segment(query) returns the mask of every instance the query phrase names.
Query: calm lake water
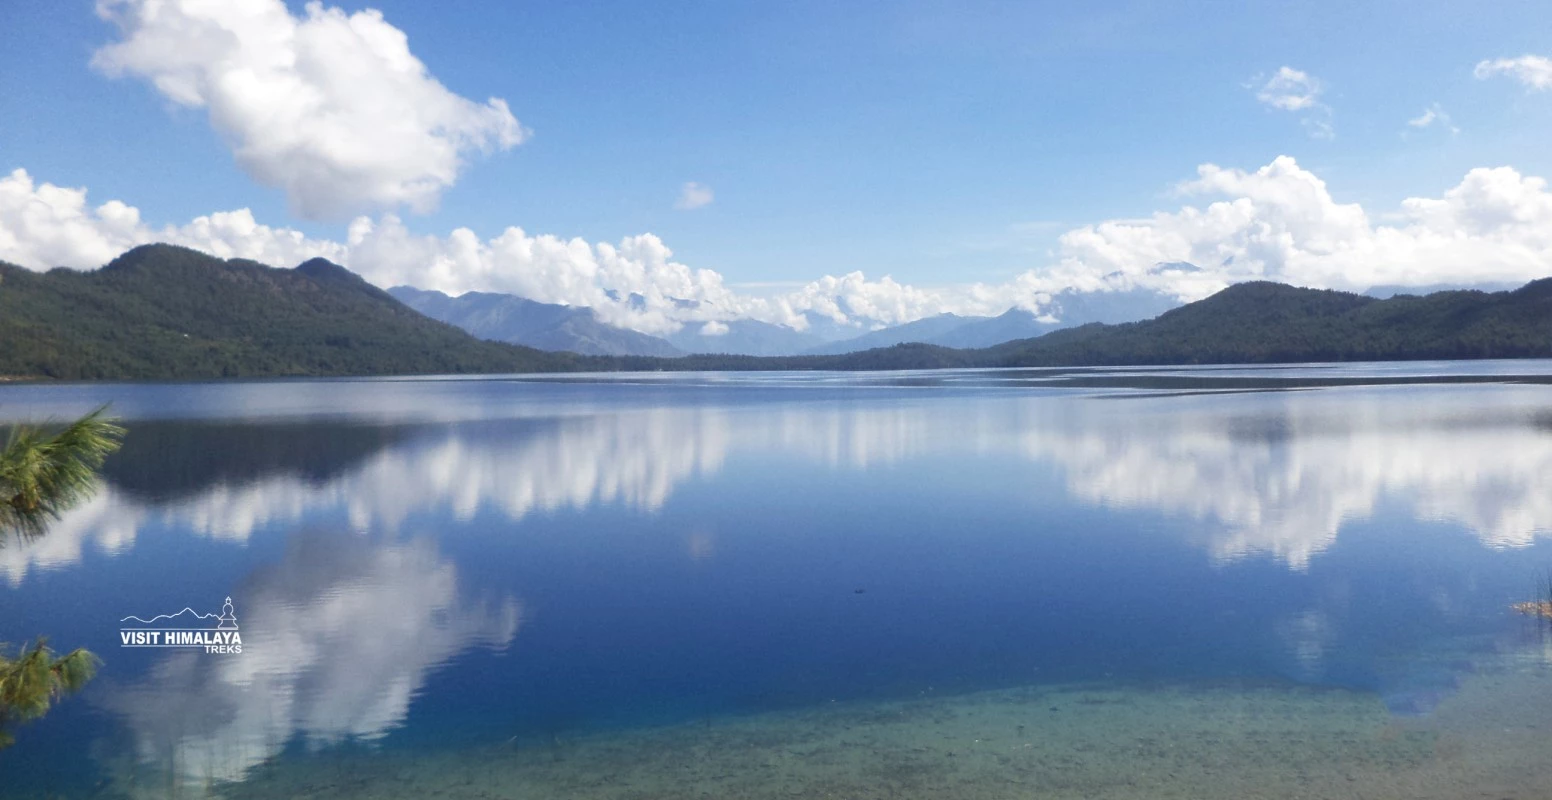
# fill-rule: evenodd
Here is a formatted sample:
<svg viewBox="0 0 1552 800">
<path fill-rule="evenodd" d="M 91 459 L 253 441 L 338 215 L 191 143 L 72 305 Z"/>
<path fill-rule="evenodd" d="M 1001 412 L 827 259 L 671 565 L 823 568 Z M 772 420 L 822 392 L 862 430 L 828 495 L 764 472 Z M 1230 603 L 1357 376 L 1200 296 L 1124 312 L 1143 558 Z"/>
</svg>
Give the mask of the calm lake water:
<svg viewBox="0 0 1552 800">
<path fill-rule="evenodd" d="M 72 797 L 973 798 L 1044 797 L 1552 797 L 1552 629 L 1508 608 L 1531 598 L 1552 567 L 1552 371 L 1547 361 L 1178 370 L 737 374 L 0 386 L 0 423 L 70 417 L 107 402 L 131 431 L 97 495 L 34 541 L 0 546 L 0 642 L 47 634 L 58 648 L 89 647 L 106 661 L 98 678 L 0 751 L 0 795 Z M 124 617 L 219 611 L 230 596 L 242 652 L 120 647 Z"/>
</svg>

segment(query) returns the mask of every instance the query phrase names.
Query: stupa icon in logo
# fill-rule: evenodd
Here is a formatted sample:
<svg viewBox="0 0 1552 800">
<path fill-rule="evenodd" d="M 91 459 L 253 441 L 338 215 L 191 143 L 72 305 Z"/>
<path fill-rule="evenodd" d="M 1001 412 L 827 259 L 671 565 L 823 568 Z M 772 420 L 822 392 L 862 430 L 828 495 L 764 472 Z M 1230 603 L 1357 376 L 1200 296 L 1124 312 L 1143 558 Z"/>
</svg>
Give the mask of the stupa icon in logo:
<svg viewBox="0 0 1552 800">
<path fill-rule="evenodd" d="M 221 615 L 218 618 L 218 623 L 217 630 L 237 630 L 238 627 L 234 612 L 233 605 L 230 597 L 228 595 L 223 606 Z"/>
</svg>

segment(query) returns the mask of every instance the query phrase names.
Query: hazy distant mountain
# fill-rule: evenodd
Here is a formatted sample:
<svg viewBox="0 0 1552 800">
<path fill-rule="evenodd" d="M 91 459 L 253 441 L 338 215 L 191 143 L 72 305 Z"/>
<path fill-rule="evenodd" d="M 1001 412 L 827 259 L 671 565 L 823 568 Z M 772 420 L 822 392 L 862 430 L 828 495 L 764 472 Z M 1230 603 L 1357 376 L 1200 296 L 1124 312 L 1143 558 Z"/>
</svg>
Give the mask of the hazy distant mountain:
<svg viewBox="0 0 1552 800">
<path fill-rule="evenodd" d="M 531 371 L 575 368 L 576 358 L 479 340 L 458 329 L 419 314 L 341 266 L 318 258 L 291 269 L 278 269 L 242 259 L 223 260 L 186 248 L 157 244 L 133 248 L 97 271 L 61 269 L 40 273 L 0 262 L 0 375 L 85 379 L 145 379 L 307 375 L 365 375 Z"/>
<path fill-rule="evenodd" d="M 1023 309 L 1013 308 L 996 317 L 978 318 L 930 339 L 928 343 L 961 349 L 986 347 L 1013 340 L 1032 338 L 1062 327 L 1059 323 L 1039 320 L 1033 313 Z"/>
<path fill-rule="evenodd" d="M 639 355 L 669 357 L 681 355 L 681 351 L 664 339 L 610 325 L 598 320 L 591 309 L 538 302 L 507 294 L 469 292 L 454 298 L 440 292 L 401 286 L 387 290 L 392 296 L 426 316 L 454 325 L 482 339 L 519 344 L 543 350 L 572 352 L 589 355 Z"/>
<path fill-rule="evenodd" d="M 1035 337 L 1056 330 L 1096 322 L 1115 324 L 1150 318 L 1180 305 L 1176 300 L 1149 290 L 1136 289 L 1122 292 L 1077 292 L 1069 290 L 1055 296 L 1051 305 L 1039 315 L 1023 309 L 1015 308 L 995 317 L 966 317 L 948 313 L 873 331 L 851 338 L 811 348 L 808 354 L 834 354 L 858 351 L 910 342 L 918 342 L 963 349 L 988 347 L 1010 341 Z M 1160 265 L 1177 269 L 1181 265 Z"/>
<path fill-rule="evenodd" d="M 668 341 L 684 352 L 693 353 L 768 356 L 782 356 L 793 355 L 823 344 L 823 340 L 816 334 L 798 331 L 786 326 L 753 320 L 734 320 L 719 324 L 726 325 L 726 331 L 715 335 L 704 333 L 705 323 L 690 323 L 678 332 L 667 337 Z"/>
<path fill-rule="evenodd" d="M 805 311 L 803 316 L 807 326 L 804 331 L 809 336 L 821 342 L 828 343 L 854 338 L 866 331 L 865 327 L 852 323 L 840 323 L 827 316 L 810 311 Z"/>
<path fill-rule="evenodd" d="M 952 333 L 968 324 L 991 321 L 990 317 L 968 317 L 946 313 L 873 331 L 852 338 L 831 342 L 808 350 L 807 354 L 836 354 L 890 346 L 908 342 L 938 342 L 939 338 Z M 1019 335 L 1008 338 L 1021 338 Z"/>
<path fill-rule="evenodd" d="M 1115 324 L 1149 319 L 1180 305 L 1178 301 L 1150 290 L 1134 289 L 1128 291 L 1106 292 L 1077 292 L 1069 290 L 1056 294 L 1049 309 L 1044 309 L 1041 317 L 1055 317 L 1057 321 L 1039 318 L 1034 313 L 1018 308 L 1011 309 L 998 317 L 976 321 L 962 326 L 926 341 L 933 344 L 958 348 L 975 348 L 988 347 L 1014 340 L 1036 337 L 1053 331 L 1093 323 Z"/>
</svg>

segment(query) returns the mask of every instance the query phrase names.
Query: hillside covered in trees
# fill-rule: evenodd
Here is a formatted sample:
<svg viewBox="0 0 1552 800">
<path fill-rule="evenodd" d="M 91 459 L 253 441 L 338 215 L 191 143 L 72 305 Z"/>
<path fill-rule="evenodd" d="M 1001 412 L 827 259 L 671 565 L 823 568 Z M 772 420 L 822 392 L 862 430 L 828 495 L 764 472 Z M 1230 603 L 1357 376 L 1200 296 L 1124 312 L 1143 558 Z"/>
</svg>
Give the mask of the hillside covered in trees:
<svg viewBox="0 0 1552 800">
<path fill-rule="evenodd" d="M 642 370 L 884 370 L 971 367 L 1024 367 L 1552 357 L 1552 279 L 1538 280 L 1510 292 L 1446 291 L 1423 296 L 1398 295 L 1387 299 L 1261 282 L 1239 284 L 1146 321 L 1114 325 L 1092 324 L 976 350 L 912 343 L 837 355 L 776 357 L 697 355 L 678 358 L 639 356 L 582 356 L 479 340 L 450 325 L 429 319 L 340 266 L 317 258 L 292 269 L 277 269 L 249 261 L 219 259 L 177 246 L 151 245 L 133 249 L 94 273 L 59 269 L 40 274 L 0 262 L 0 376 L 67 379 L 141 379 Z"/>
<path fill-rule="evenodd" d="M 991 366 L 1045 366 L 1301 362 L 1552 357 L 1552 279 L 1542 279 L 1508 292 L 1445 291 L 1423 296 L 1399 295 L 1384 300 L 1343 292 L 1298 288 L 1270 282 L 1243 283 L 1146 321 L 1117 325 L 1089 325 L 977 351 L 976 363 Z"/>
<path fill-rule="evenodd" d="M 483 341 L 415 312 L 344 268 L 318 258 L 291 269 L 277 269 L 247 260 L 222 260 L 193 250 L 167 245 L 148 245 L 131 249 L 100 270 L 86 272 L 58 268 L 41 274 L 0 262 L 0 375 L 68 379 L 143 379 L 502 372 L 572 369 L 571 356 Z"/>
</svg>

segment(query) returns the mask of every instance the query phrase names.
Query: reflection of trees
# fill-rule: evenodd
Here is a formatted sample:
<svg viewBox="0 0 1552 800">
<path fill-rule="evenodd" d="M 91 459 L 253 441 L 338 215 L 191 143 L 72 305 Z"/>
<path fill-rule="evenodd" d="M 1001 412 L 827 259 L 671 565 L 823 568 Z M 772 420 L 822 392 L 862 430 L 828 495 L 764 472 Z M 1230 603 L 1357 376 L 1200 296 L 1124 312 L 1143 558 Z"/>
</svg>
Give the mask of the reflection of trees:
<svg viewBox="0 0 1552 800">
<path fill-rule="evenodd" d="M 248 770 L 275 755 L 297 736 L 309 747 L 382 737 L 405 721 L 411 706 L 437 668 L 471 646 L 508 647 L 522 619 L 516 599 L 477 604 L 460 597 L 456 570 L 431 541 L 375 542 L 359 536 L 295 533 L 282 562 L 256 570 L 231 593 L 238 600 L 243 639 L 242 654 L 217 656 L 190 652 L 176 653 L 157 664 L 143 682 L 115 688 L 105 703 L 125 720 L 138 763 L 114 765 L 129 790 L 145 796 L 169 796 L 243 778 Z"/>
<path fill-rule="evenodd" d="M 165 503 L 198 496 L 218 485 L 240 485 L 287 475 L 312 483 L 325 483 L 370 456 L 407 438 L 412 429 L 406 426 L 358 424 L 336 422 L 325 424 L 289 421 L 249 424 L 191 421 L 172 422 L 159 420 L 137 423 L 121 449 L 104 468 L 104 476 L 115 489 L 140 501 Z"/>
</svg>

